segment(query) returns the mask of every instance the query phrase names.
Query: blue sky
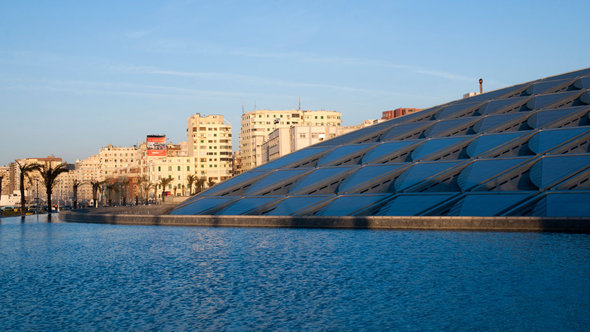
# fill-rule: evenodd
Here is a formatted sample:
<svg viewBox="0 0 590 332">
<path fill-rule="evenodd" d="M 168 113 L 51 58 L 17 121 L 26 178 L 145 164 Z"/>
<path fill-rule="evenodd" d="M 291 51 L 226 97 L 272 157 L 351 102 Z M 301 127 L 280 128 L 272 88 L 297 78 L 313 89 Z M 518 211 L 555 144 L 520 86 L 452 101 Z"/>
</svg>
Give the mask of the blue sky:
<svg viewBox="0 0 590 332">
<path fill-rule="evenodd" d="M 300 96 L 304 109 L 330 109 L 342 112 L 345 125 L 353 125 L 370 118 L 379 118 L 382 111 L 399 107 L 428 107 L 460 98 L 464 92 L 477 90 L 477 79 L 483 77 L 488 90 L 590 66 L 590 22 L 587 18 L 590 1 L 497 1 L 486 3 L 475 1 L 33 1 L 0 1 L 0 107 L 1 127 L 0 166 L 23 157 L 59 156 L 70 162 L 90 156 L 108 144 L 127 146 L 142 142 L 147 134 L 166 134 L 172 142 L 186 141 L 186 119 L 193 114 L 223 114 L 233 126 L 236 149 L 242 103 L 247 111 L 255 108 L 278 109 L 296 108 Z"/>
</svg>

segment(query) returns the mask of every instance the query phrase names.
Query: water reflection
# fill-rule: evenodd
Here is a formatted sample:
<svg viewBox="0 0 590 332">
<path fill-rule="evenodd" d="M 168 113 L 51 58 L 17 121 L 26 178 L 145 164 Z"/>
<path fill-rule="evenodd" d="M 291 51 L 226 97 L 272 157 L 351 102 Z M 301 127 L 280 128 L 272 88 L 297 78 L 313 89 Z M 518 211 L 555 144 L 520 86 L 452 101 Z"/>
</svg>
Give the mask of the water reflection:
<svg viewBox="0 0 590 332">
<path fill-rule="evenodd" d="M 464 330 L 481 329 L 533 330 L 550 329 L 584 330 L 590 322 L 586 313 L 590 306 L 590 236 L 573 234 L 342 230 L 204 228 L 101 225 L 52 222 L 31 215 L 22 224 L 19 218 L 1 219 L 0 231 L 0 330 L 159 329 L 229 329 L 233 330 L 256 329 L 282 330 L 319 329 L 341 330 L 428 329 Z"/>
</svg>

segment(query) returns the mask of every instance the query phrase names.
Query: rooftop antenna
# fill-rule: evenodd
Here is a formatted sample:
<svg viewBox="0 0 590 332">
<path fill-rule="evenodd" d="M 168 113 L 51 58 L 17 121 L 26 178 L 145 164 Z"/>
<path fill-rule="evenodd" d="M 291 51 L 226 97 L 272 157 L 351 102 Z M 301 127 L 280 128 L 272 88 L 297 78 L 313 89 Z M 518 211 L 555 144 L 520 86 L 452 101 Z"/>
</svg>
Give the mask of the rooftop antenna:
<svg viewBox="0 0 590 332">
<path fill-rule="evenodd" d="M 255 100 L 254 106 L 254 110 L 258 109 L 257 108 L 256 102 Z"/>
<path fill-rule="evenodd" d="M 246 113 L 244 111 L 244 103 L 242 103 L 242 114 Z"/>
<path fill-rule="evenodd" d="M 301 97 L 299 97 L 299 100 L 298 111 L 302 110 L 301 109 Z"/>
<path fill-rule="evenodd" d="M 483 92 L 483 80 L 481 77 L 479 80 L 479 84 L 480 94 L 484 93 Z"/>
</svg>

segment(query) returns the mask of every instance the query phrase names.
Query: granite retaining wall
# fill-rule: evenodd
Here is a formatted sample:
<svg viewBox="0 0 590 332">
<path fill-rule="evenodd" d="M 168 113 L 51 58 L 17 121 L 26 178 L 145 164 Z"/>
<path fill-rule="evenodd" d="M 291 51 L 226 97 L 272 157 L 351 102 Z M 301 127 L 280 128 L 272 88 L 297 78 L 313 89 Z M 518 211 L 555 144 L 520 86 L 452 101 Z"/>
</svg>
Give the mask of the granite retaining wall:
<svg viewBox="0 0 590 332">
<path fill-rule="evenodd" d="M 378 216 L 356 217 L 347 216 L 343 217 L 307 216 L 248 216 L 172 215 L 127 214 L 115 213 L 90 213 L 82 211 L 64 211 L 59 214 L 60 219 L 67 222 L 137 225 L 188 226 L 215 227 L 255 227 L 278 228 L 320 228 L 353 229 L 426 230 L 461 230 L 484 231 L 517 231 L 590 233 L 590 218 L 511 217 L 469 217 L 427 216 L 390 216 L 386 217 Z"/>
</svg>

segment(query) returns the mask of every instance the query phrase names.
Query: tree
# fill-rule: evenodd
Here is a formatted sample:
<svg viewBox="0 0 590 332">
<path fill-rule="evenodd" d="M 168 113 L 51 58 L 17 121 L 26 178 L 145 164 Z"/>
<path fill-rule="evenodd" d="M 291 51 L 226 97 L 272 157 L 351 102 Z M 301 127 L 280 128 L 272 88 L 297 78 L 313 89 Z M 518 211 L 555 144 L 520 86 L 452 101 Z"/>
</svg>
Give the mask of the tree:
<svg viewBox="0 0 590 332">
<path fill-rule="evenodd" d="M 78 208 L 78 188 L 81 184 L 81 183 L 78 179 L 74 179 L 72 184 L 73 188 L 73 208 L 76 209 Z"/>
<path fill-rule="evenodd" d="M 204 188 L 206 182 L 206 178 L 197 178 L 195 182 L 196 192 L 194 193 L 198 193 L 201 192 Z"/>
<path fill-rule="evenodd" d="M 216 182 L 212 179 L 214 178 L 209 178 L 209 181 L 208 179 L 207 184 L 208 188 L 210 188 L 214 186 Z"/>
<path fill-rule="evenodd" d="M 2 189 L 2 184 L 4 176 L 4 174 L 1 174 L 0 177 L 0 199 L 1 201 Z"/>
<path fill-rule="evenodd" d="M 51 199 L 53 188 L 55 181 L 60 174 L 68 172 L 68 170 L 66 167 L 66 163 L 62 163 L 52 168 L 51 163 L 47 162 L 44 164 L 36 164 L 35 168 L 40 174 L 43 180 L 45 186 L 49 210 L 48 213 L 51 217 L 52 208 L 52 199 Z"/>
<path fill-rule="evenodd" d="M 140 189 L 143 190 L 144 186 L 144 184 L 148 181 L 146 176 L 144 175 L 142 176 L 137 178 L 137 181 L 135 187 L 135 204 L 137 205 L 139 204 L 140 190 Z"/>
<path fill-rule="evenodd" d="M 130 182 L 127 176 L 121 176 L 118 180 L 118 185 L 119 185 L 122 197 L 122 204 L 124 207 L 127 203 L 127 197 L 129 184 Z"/>
<path fill-rule="evenodd" d="M 164 198 L 166 186 L 168 186 L 173 180 L 173 179 L 169 177 L 170 178 L 162 178 L 159 182 L 158 184 L 162 187 L 162 202 L 164 202 Z"/>
<path fill-rule="evenodd" d="M 95 209 L 97 207 L 98 193 L 101 189 L 103 182 L 94 180 L 90 182 L 92 187 L 93 205 Z"/>
<path fill-rule="evenodd" d="M 198 178 L 196 174 L 192 174 L 194 175 L 187 175 L 187 185 L 189 189 L 189 196 L 193 195 L 192 194 L 192 187 L 194 183 L 195 183 Z"/>
<path fill-rule="evenodd" d="M 25 219 L 24 218 L 25 214 L 25 206 L 26 202 L 25 195 L 25 177 L 29 178 L 29 173 L 38 169 L 39 165 L 34 163 L 22 165 L 17 161 L 16 162 L 20 171 L 19 179 L 20 181 L 21 204 L 21 218 Z"/>
</svg>

